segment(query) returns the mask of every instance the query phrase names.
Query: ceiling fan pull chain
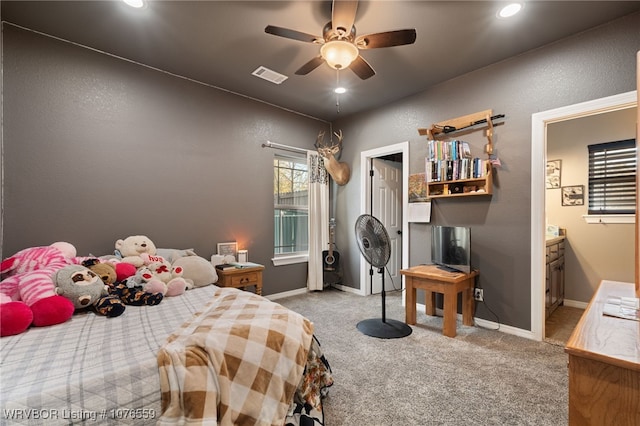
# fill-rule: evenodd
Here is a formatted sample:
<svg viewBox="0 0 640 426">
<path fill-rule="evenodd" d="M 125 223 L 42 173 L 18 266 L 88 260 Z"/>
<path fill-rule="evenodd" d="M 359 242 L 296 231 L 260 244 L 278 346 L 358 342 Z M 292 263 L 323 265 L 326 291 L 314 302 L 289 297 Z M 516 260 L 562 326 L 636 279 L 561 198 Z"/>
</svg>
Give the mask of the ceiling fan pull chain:
<svg viewBox="0 0 640 426">
<path fill-rule="evenodd" d="M 336 101 L 337 113 L 340 113 L 339 93 L 336 92 Z M 336 88 L 340 87 L 339 80 L 339 70 L 336 70 Z"/>
</svg>

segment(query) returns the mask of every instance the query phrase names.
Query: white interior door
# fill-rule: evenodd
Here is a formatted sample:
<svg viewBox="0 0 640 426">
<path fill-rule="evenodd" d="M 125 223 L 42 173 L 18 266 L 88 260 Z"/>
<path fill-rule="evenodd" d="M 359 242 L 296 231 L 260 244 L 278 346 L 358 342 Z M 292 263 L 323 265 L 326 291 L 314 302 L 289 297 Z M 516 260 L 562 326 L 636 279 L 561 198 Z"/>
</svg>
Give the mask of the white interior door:
<svg viewBox="0 0 640 426">
<path fill-rule="evenodd" d="M 373 198 L 372 215 L 378 219 L 385 226 L 391 242 L 391 255 L 385 271 L 385 290 L 389 291 L 401 287 L 401 277 L 398 271 L 401 269 L 402 249 L 402 184 L 403 168 L 401 163 L 374 158 L 372 162 L 374 172 L 372 185 L 373 189 Z M 373 276 L 373 293 L 380 293 L 382 288 L 382 277 L 374 267 Z"/>
</svg>

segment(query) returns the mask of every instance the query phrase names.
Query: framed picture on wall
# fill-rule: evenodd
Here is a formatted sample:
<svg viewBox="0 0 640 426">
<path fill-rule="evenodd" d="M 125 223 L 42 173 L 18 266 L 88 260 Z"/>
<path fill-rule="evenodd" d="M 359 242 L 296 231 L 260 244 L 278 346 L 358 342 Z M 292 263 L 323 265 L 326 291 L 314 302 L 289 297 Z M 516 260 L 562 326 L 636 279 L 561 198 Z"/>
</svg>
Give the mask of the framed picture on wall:
<svg viewBox="0 0 640 426">
<path fill-rule="evenodd" d="M 555 189 L 561 187 L 561 160 L 551 160 L 546 162 L 546 189 Z"/>
<path fill-rule="evenodd" d="M 561 188 L 562 194 L 562 206 L 579 206 L 584 205 L 584 185 L 577 185 L 573 186 L 566 186 Z"/>
<path fill-rule="evenodd" d="M 224 243 L 218 243 L 217 245 L 218 255 L 226 256 L 228 255 L 232 255 L 235 259 L 237 255 L 237 242 L 226 242 Z"/>
</svg>

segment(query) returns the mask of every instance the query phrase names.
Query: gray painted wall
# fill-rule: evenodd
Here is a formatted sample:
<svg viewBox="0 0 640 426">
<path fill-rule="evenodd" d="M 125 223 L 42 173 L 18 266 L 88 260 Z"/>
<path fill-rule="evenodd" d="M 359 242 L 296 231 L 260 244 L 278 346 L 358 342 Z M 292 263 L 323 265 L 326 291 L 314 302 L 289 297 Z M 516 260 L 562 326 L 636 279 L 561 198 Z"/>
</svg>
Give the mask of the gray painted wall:
<svg viewBox="0 0 640 426">
<path fill-rule="evenodd" d="M 60 240 L 71 242 L 81 255 L 113 253 L 115 240 L 129 235 L 146 234 L 160 247 L 191 248 L 206 259 L 215 253 L 217 242 L 236 241 L 249 251 L 250 260 L 266 265 L 264 295 L 306 287 L 306 264 L 273 267 L 270 260 L 273 254 L 273 150 L 260 147 L 267 140 L 284 144 L 312 148 L 318 132 L 326 123 L 121 60 L 87 49 L 4 25 L 4 198 L 3 258 L 25 247 L 47 245 Z"/>
<path fill-rule="evenodd" d="M 270 264 L 272 237 L 272 153 L 259 148 L 265 140 L 310 148 L 324 123 L 55 40 L 5 26 L 4 43 L 4 226 L 2 249 L 5 256 L 25 247 L 65 240 L 74 243 L 81 253 L 110 253 L 116 238 L 146 232 L 160 247 L 193 247 L 206 258 L 215 251 L 216 242 L 235 240 L 246 243 L 252 260 L 266 264 L 265 295 L 305 287 L 306 264 L 274 268 Z M 532 113 L 635 89 L 635 53 L 640 47 L 640 13 L 611 24 L 451 80 L 419 94 L 377 110 L 344 118 L 333 125 L 346 135 L 341 159 L 352 166 L 352 180 L 345 186 L 333 188 L 338 229 L 336 234 L 344 264 L 346 286 L 358 287 L 359 254 L 351 226 L 360 213 L 360 151 L 410 140 L 411 173 L 422 171 L 426 138 L 418 136 L 417 127 L 489 108 L 507 115 L 506 124 L 496 129 L 495 149 L 502 162 L 491 199 L 436 200 L 432 223 L 470 225 L 473 233 L 472 263 L 480 269 L 487 304 L 504 324 L 530 330 L 530 153 Z M 410 264 L 428 259 L 429 225 L 413 224 L 410 230 Z M 475 154 L 481 154 L 485 140 L 480 133 L 467 137 Z M 491 320 L 497 319 L 481 305 L 476 315 Z"/>
<path fill-rule="evenodd" d="M 360 151 L 410 140 L 410 173 L 423 172 L 427 138 L 418 135 L 417 128 L 428 127 L 433 123 L 487 109 L 506 114 L 505 124 L 495 129 L 494 150 L 502 162 L 502 168 L 497 170 L 493 196 L 489 199 L 472 198 L 437 200 L 433 203 L 432 224 L 466 225 L 472 227 L 472 264 L 480 270 L 480 284 L 484 289 L 485 306 L 479 303 L 476 316 L 530 331 L 531 301 L 530 277 L 531 237 L 530 192 L 531 114 L 538 112 L 636 89 L 636 53 L 640 48 L 640 14 L 634 14 L 612 23 L 451 80 L 381 109 L 345 118 L 333 124 L 334 129 L 342 129 L 344 136 L 342 160 L 352 164 L 352 181 L 337 190 L 337 241 L 345 266 L 345 282 L 358 288 L 359 254 L 350 226 L 360 213 Z M 422 263 L 429 258 L 430 224 L 411 224 L 410 229 L 410 264 Z M 463 138 L 471 144 L 472 154 L 481 155 L 486 140 L 479 131 Z"/>
</svg>

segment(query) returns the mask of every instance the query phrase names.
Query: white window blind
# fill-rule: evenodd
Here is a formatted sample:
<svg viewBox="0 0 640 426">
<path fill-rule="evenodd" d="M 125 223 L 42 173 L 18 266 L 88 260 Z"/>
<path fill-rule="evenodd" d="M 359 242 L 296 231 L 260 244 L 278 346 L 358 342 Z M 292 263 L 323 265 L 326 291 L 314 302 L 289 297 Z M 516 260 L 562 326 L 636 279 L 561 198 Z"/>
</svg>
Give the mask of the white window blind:
<svg viewBox="0 0 640 426">
<path fill-rule="evenodd" d="M 588 149 L 589 155 L 588 214 L 593 215 L 620 214 L 635 214 L 636 198 L 636 175 L 637 171 L 636 156 L 636 139 L 628 139 L 619 141 L 589 145 Z"/>
</svg>

